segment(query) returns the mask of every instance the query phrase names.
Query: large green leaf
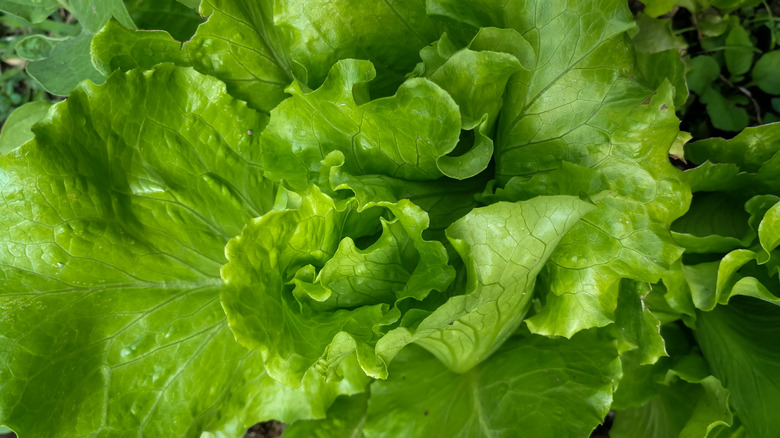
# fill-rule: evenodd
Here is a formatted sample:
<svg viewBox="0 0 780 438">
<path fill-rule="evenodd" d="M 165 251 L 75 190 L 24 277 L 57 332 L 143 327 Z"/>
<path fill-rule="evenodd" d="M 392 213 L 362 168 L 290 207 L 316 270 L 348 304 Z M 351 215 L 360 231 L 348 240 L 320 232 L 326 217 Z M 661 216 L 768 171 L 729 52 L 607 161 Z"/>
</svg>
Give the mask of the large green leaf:
<svg viewBox="0 0 780 438">
<path fill-rule="evenodd" d="M 84 83 L 34 127 L 35 139 L 0 160 L 0 243 L 0 357 L 0 421 L 24 436 L 198 436 L 202 430 L 236 435 L 259 419 L 276 417 L 289 420 L 321 416 L 338 393 L 360 391 L 364 381 L 354 362 L 344 365 L 347 381 L 326 383 L 312 374 L 298 391 L 277 384 L 263 371 L 261 351 L 248 351 L 235 342 L 218 299 L 222 285 L 219 269 L 225 261 L 224 246 L 250 219 L 271 209 L 275 187 L 263 178 L 256 138 L 246 130 L 261 130 L 268 118 L 229 96 L 221 82 L 190 70 L 166 65 L 152 71 L 115 74 L 102 86 Z"/>
<path fill-rule="evenodd" d="M 738 297 L 731 300 L 727 306 L 719 306 L 708 312 L 697 312 L 697 318 L 695 335 L 714 374 L 731 393 L 731 404 L 744 425 L 747 436 L 761 438 L 775 436 L 780 424 L 780 417 L 776 414 L 780 409 L 780 388 L 777 383 L 777 376 L 780 370 L 780 307 L 776 304 L 745 297 Z"/>
<path fill-rule="evenodd" d="M 388 381 L 377 381 L 372 384 L 365 430 L 366 437 L 394 436 L 413 437 L 429 437 L 433 436 L 464 437 L 530 436 L 537 437 L 570 436 L 587 436 L 601 421 L 611 405 L 613 388 L 620 374 L 620 365 L 615 345 L 592 331 L 578 334 L 571 339 L 552 339 L 527 333 L 525 329 L 521 335 L 511 338 L 491 357 L 465 374 L 454 373 L 425 351 L 413 346 L 402 351 L 391 365 Z"/>
</svg>

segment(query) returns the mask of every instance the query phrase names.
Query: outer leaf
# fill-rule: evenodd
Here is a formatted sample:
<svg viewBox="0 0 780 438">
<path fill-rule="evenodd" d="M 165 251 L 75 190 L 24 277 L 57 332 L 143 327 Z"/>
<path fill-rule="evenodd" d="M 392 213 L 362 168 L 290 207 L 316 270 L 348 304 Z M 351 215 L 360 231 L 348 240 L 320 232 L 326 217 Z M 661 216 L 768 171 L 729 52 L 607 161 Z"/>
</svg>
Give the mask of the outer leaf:
<svg viewBox="0 0 780 438">
<path fill-rule="evenodd" d="M 412 346 L 401 352 L 392 365 L 389 380 L 372 383 L 365 433 L 366 437 L 387 436 L 422 437 L 437 436 L 460 437 L 527 436 L 587 436 L 609 410 L 614 383 L 621 373 L 616 348 L 593 332 L 580 333 L 571 339 L 554 339 L 528 334 L 524 331 L 522 335 L 510 339 L 489 359 L 465 374 L 457 374 L 447 369 L 434 357 Z"/>
<path fill-rule="evenodd" d="M 466 290 L 451 298 L 419 322 L 408 321 L 381 341 L 378 347 L 390 358 L 407 343 L 413 341 L 429 350 L 450 369 L 456 372 L 466 372 L 489 356 L 516 330 L 530 307 L 535 278 L 563 235 L 594 207 L 575 198 L 561 196 L 557 197 L 540 197 L 517 203 L 499 203 L 486 207 L 475 209 L 447 229 L 447 236 L 466 266 L 467 274 Z"/>
<path fill-rule="evenodd" d="M 280 386 L 264 373 L 260 352 L 249 352 L 234 341 L 218 299 L 222 284 L 219 276 L 226 241 L 250 218 L 270 209 L 274 188 L 261 175 L 256 137 L 247 135 L 247 129 L 261 129 L 268 119 L 227 95 L 223 83 L 195 72 L 166 65 L 152 71 L 113 75 L 103 87 L 84 83 L 34 128 L 36 139 L 0 160 L 0 264 L 0 358 L 0 420 L 24 436 L 199 436 L 203 430 L 235 435 L 260 418 L 285 417 L 290 421 L 321 415 L 338 393 L 359 391 L 364 381 L 344 368 L 351 381 L 326 383 L 312 376 L 299 391 Z"/>
<path fill-rule="evenodd" d="M 15 109 L 4 123 L 0 135 L 0 155 L 7 154 L 33 138 L 33 134 L 31 130 L 32 125 L 42 119 L 52 104 L 47 101 L 39 101 L 35 102 L 30 102 Z"/>
<path fill-rule="evenodd" d="M 776 377 L 780 370 L 780 327 L 777 322 L 780 318 L 780 306 L 749 298 L 735 298 L 726 306 L 719 306 L 709 312 L 697 312 L 697 328 L 695 335 L 713 372 L 731 393 L 731 404 L 744 425 L 747 436 L 759 438 L 774 436 L 780 425 L 780 418 L 776 415 L 780 407 L 780 392 Z"/>
<path fill-rule="evenodd" d="M 283 179 L 296 188 L 304 188 L 318 177 L 322 159 L 331 151 L 341 151 L 346 158 L 343 169 L 352 175 L 381 174 L 408 180 L 430 180 L 443 176 L 437 165 L 437 160 L 454 149 L 458 140 L 461 123 L 458 107 L 448 93 L 430 81 L 417 77 L 404 83 L 395 96 L 378 99 L 361 104 L 365 99 L 353 93 L 374 77 L 374 69 L 369 61 L 345 60 L 336 64 L 323 86 L 313 92 L 306 92 L 301 83 L 296 81 L 286 90 L 295 97 L 284 102 L 272 111 L 271 122 L 262 135 L 264 165 L 270 178 L 279 180 Z"/>
</svg>

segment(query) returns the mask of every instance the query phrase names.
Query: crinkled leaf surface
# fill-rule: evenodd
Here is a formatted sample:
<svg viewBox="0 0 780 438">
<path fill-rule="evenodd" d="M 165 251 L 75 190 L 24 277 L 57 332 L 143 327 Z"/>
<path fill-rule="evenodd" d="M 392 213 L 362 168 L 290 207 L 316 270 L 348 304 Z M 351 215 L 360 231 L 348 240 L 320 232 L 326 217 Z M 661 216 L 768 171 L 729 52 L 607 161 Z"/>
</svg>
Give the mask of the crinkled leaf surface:
<svg viewBox="0 0 780 438">
<path fill-rule="evenodd" d="M 192 38 L 182 44 L 165 32 L 131 31 L 115 24 L 104 28 L 97 36 L 93 44 L 93 55 L 96 65 L 105 75 L 116 69 L 128 70 L 136 67 L 149 68 L 161 62 L 173 62 L 178 65 L 194 67 L 199 72 L 217 77 L 226 83 L 229 91 L 232 95 L 248 102 L 251 107 L 267 113 L 287 97 L 283 90 L 293 79 L 286 52 L 282 49 L 277 29 L 273 24 L 273 0 L 203 0 L 200 6 L 200 14 L 207 17 L 207 21 L 199 26 Z"/>
<path fill-rule="evenodd" d="M 354 352 L 366 374 L 376 378 L 386 378 L 386 362 L 373 351 L 380 334 L 375 326 L 395 322 L 388 314 L 396 301 L 410 297 L 421 300 L 432 290 L 445 290 L 454 277 L 453 269 L 447 263 L 446 251 L 441 243 L 422 240 L 422 231 L 428 227 L 428 218 L 423 210 L 406 200 L 396 203 L 368 203 L 359 212 L 353 199 L 339 206 L 315 187 L 303 197 L 299 208 L 269 213 L 251 222 L 226 248 L 229 263 L 221 271 L 226 283 L 222 299 L 231 327 L 240 343 L 264 351 L 269 372 L 276 378 L 296 386 L 306 371 L 313 367 L 325 371 L 335 368 L 343 359 Z M 381 236 L 366 249 L 356 248 L 355 240 L 376 234 L 381 222 Z M 393 222 L 378 218 L 385 208 L 394 216 Z"/>
<path fill-rule="evenodd" d="M 365 430 L 365 437 L 393 436 L 416 437 L 442 436 L 457 437 L 532 436 L 587 436 L 601 421 L 611 405 L 613 388 L 621 373 L 616 346 L 592 331 L 580 333 L 571 339 L 552 339 L 527 333 L 525 329 L 521 335 L 511 338 L 490 358 L 463 375 L 449 370 L 437 359 L 423 350 L 413 346 L 402 351 L 391 365 L 388 381 L 377 381 L 372 384 Z"/>
<path fill-rule="evenodd" d="M 451 298 L 419 322 L 411 318 L 380 342 L 381 350 L 390 357 L 412 339 L 430 351 L 449 368 L 457 372 L 466 372 L 491 354 L 515 331 L 525 316 L 531 304 L 536 276 L 560 240 L 593 206 L 573 197 L 559 196 L 555 197 L 540 197 L 517 203 L 498 203 L 474 210 L 447 228 L 446 235 L 464 262 L 468 277 L 463 290 L 453 292 L 458 295 Z"/>
<path fill-rule="evenodd" d="M 524 43 L 517 39 L 499 50 L 515 54 L 527 71 L 514 74 L 509 81 L 496 141 L 496 175 L 507 190 L 498 199 L 519 200 L 541 195 L 588 193 L 599 205 L 566 235 L 545 269 L 546 305 L 528 321 L 534 332 L 569 336 L 579 330 L 613 323 L 620 279 L 626 277 L 653 283 L 681 253 L 666 231 L 671 221 L 682 214 L 689 201 L 688 189 L 680 173 L 668 163 L 668 149 L 676 139 L 678 122 L 674 114 L 672 87 L 666 81 L 656 90 L 646 88 L 635 77 L 635 58 L 622 33 L 633 26 L 625 2 L 508 1 L 477 1 L 465 6 L 454 1 L 431 1 L 439 14 L 473 25 L 507 27 L 521 33 Z"/>
<path fill-rule="evenodd" d="M 343 170 L 353 175 L 380 174 L 408 180 L 431 180 L 443 176 L 437 165 L 437 160 L 454 149 L 458 141 L 461 123 L 458 107 L 449 94 L 431 81 L 420 78 L 413 78 L 405 82 L 394 96 L 377 99 L 364 103 L 366 96 L 359 91 L 374 77 L 375 71 L 370 61 L 346 60 L 336 63 L 324 84 L 318 90 L 307 92 L 297 80 L 286 90 L 294 96 L 283 102 L 271 112 L 271 122 L 262 135 L 263 163 L 271 179 L 284 180 L 294 187 L 303 188 L 319 177 L 320 162 L 332 151 L 341 151 L 345 158 Z"/>
<path fill-rule="evenodd" d="M 57 105 L 35 129 L 36 139 L 0 159 L 0 229 L 0 258 L 3 262 L 0 277 L 0 421 L 25 436 L 198 436 L 201 431 L 220 431 L 233 435 L 261 418 L 308 418 L 321 415 L 339 391 L 356 391 L 364 382 L 356 375 L 354 385 L 313 379 L 296 391 L 273 382 L 263 370 L 260 352 L 246 350 L 235 342 L 218 299 L 222 283 L 218 271 L 224 261 L 224 245 L 251 218 L 270 209 L 275 191 L 260 169 L 257 138 L 247 134 L 247 129 L 261 129 L 268 118 L 227 95 L 223 83 L 189 70 L 166 65 L 155 70 L 113 75 L 103 87 L 83 83 L 66 101 Z"/>
<path fill-rule="evenodd" d="M 437 24 L 427 15 L 425 2 L 417 0 L 391 0 L 379 2 L 367 2 L 360 0 L 330 0 L 326 1 L 290 0 L 278 0 L 274 6 L 274 22 L 277 26 L 297 78 L 311 87 L 319 87 L 329 73 L 331 66 L 341 59 L 353 58 L 371 60 L 377 70 L 377 80 L 370 85 L 375 96 L 392 95 L 408 73 L 413 69 L 418 60 L 418 51 L 440 37 Z"/>
</svg>

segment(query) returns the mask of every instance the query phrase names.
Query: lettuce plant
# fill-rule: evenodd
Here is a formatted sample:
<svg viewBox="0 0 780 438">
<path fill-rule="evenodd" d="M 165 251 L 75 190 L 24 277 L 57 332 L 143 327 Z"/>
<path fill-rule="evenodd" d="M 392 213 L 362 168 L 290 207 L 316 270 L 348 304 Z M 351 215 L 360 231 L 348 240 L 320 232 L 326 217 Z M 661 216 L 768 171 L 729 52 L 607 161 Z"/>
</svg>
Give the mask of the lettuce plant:
<svg viewBox="0 0 780 438">
<path fill-rule="evenodd" d="M 24 436 L 238 436 L 252 423 L 274 418 L 290 424 L 284 436 L 587 436 L 613 408 L 642 419 L 654 397 L 674 397 L 680 385 L 700 396 L 702 413 L 683 425 L 696 436 L 737 424 L 728 405 L 729 390 L 739 419 L 759 422 L 749 391 L 717 361 L 730 354 L 680 322 L 704 328 L 707 322 L 689 302 L 683 246 L 669 231 L 684 232 L 693 179 L 669 164 L 668 149 L 684 142 L 674 108 L 687 98 L 680 60 L 672 53 L 636 54 L 629 33 L 636 26 L 625 2 L 505 1 L 400 0 L 370 5 L 352 0 L 311 1 L 203 0 L 199 10 L 207 19 L 185 43 L 161 31 L 137 31 L 110 20 L 91 40 L 91 61 L 106 83 L 83 82 L 33 126 L 34 138 L 0 158 L 0 316 L 0 422 Z M 712 333 L 732 314 L 713 312 Z"/>
</svg>

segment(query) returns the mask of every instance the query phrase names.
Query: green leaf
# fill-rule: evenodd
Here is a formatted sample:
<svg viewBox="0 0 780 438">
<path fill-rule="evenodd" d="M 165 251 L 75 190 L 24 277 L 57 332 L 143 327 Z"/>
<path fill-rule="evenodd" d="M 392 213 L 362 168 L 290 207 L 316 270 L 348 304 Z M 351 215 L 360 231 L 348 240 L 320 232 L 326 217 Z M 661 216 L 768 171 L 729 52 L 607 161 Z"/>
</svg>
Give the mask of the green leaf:
<svg viewBox="0 0 780 438">
<path fill-rule="evenodd" d="M 363 438 L 363 426 L 366 419 L 368 398 L 366 394 L 359 394 L 354 396 L 337 398 L 327 413 L 327 419 L 300 421 L 286 427 L 284 433 L 284 438 L 327 438 L 340 437 Z"/>
<path fill-rule="evenodd" d="M 687 48 L 687 44 L 683 38 L 675 35 L 672 30 L 672 23 L 670 19 L 662 19 L 652 18 L 644 13 L 639 12 L 636 17 L 636 21 L 638 28 L 638 33 L 631 38 L 637 51 L 643 53 L 657 53 L 669 50 L 674 50 L 678 51 Z"/>
<path fill-rule="evenodd" d="M 731 394 L 730 402 L 745 428 L 746 436 L 761 438 L 774 436 L 780 425 L 780 418 L 776 415 L 780 407 L 780 389 L 777 385 L 775 376 L 780 372 L 780 326 L 777 322 L 780 318 L 780 309 L 777 305 L 750 298 L 735 298 L 730 301 L 728 306 L 719 306 L 709 312 L 698 312 L 695 335 L 714 374 Z"/>
<path fill-rule="evenodd" d="M 0 157 L 0 227 L 8 232 L 0 233 L 0 315 L 0 354 L 4 358 L 0 366 L 0 421 L 24 436 L 64 436 L 142 434 L 149 436 L 199 436 L 204 430 L 236 436 L 259 419 L 276 417 L 288 421 L 321 416 L 338 393 L 360 392 L 365 382 L 354 362 L 343 365 L 341 381 L 326 382 L 311 374 L 299 390 L 290 389 L 275 382 L 263 370 L 261 352 L 246 350 L 235 342 L 218 298 L 222 287 L 219 270 L 225 262 L 224 245 L 251 218 L 271 209 L 275 189 L 262 175 L 256 137 L 247 134 L 247 129 L 261 130 L 268 118 L 229 96 L 221 81 L 167 64 L 155 70 L 112 75 L 103 87 L 84 83 L 34 127 L 36 138 L 10 154 Z"/>
<path fill-rule="evenodd" d="M 772 252 L 780 243 L 780 204 L 776 204 L 768 210 L 761 221 L 758 227 L 758 233 L 760 242 L 763 249 L 768 253 Z"/>
<path fill-rule="evenodd" d="M 428 227 L 428 218 L 424 211 L 407 200 L 396 203 L 378 202 L 360 206 L 352 199 L 338 205 L 314 186 L 310 192 L 304 194 L 299 208 L 271 212 L 251 222 L 225 249 L 229 263 L 221 269 L 226 286 L 221 299 L 231 327 L 240 343 L 265 352 L 267 370 L 274 378 L 296 386 L 311 367 L 332 372 L 346 356 L 356 352 L 359 363 L 367 375 L 377 378 L 386 378 L 386 362 L 379 347 L 374 348 L 381 334 L 378 326 L 391 324 L 399 317 L 392 307 L 396 301 L 411 297 L 421 301 L 433 290 L 444 291 L 455 275 L 448 263 L 446 251 L 441 243 L 422 240 L 422 231 Z M 366 249 L 358 249 L 355 242 L 375 234 L 381 223 L 381 236 Z M 395 220 L 378 219 L 387 210 Z"/>
<path fill-rule="evenodd" d="M 436 161 L 452 151 L 458 142 L 461 123 L 459 108 L 448 93 L 429 80 L 418 78 L 408 79 L 394 96 L 363 103 L 365 99 L 359 90 L 374 77 L 374 69 L 369 61 L 345 60 L 336 64 L 322 87 L 308 93 L 304 85 L 297 81 L 286 90 L 294 96 L 282 103 L 271 112 L 271 122 L 262 135 L 264 163 L 269 178 L 285 181 L 295 188 L 304 188 L 318 177 L 321 161 L 331 151 L 341 151 L 346 158 L 343 169 L 352 175 L 380 174 L 408 180 L 433 180 L 442 176 Z"/>
<path fill-rule="evenodd" d="M 113 17 L 125 26 L 131 28 L 136 28 L 132 20 L 123 1 L 121 0 L 70 0 L 70 10 L 73 15 L 76 16 L 85 31 L 90 34 L 95 34 Z"/>
<path fill-rule="evenodd" d="M 753 81 L 760 89 L 768 93 L 776 95 L 780 95 L 780 78 L 777 73 L 780 69 L 780 49 L 763 54 L 756 63 L 751 73 Z"/>
<path fill-rule="evenodd" d="M 98 71 L 105 75 L 110 75 L 114 70 L 127 71 L 137 68 L 149 69 L 160 63 L 169 62 L 185 67 L 191 64 L 187 51 L 181 51 L 182 44 L 174 39 L 165 31 L 136 31 L 125 27 L 115 20 L 110 20 L 94 37 L 91 44 L 92 58 L 94 64 Z"/>
<path fill-rule="evenodd" d="M 621 284 L 615 316 L 615 322 L 613 330 L 618 341 L 618 350 L 622 355 L 627 351 L 637 350 L 636 356 L 640 364 L 651 364 L 657 362 L 660 357 L 667 356 L 664 346 L 664 340 L 661 336 L 660 329 L 661 325 L 657 318 L 653 316 L 645 305 L 645 297 L 650 293 L 650 285 L 643 283 L 624 280 Z"/>
<path fill-rule="evenodd" d="M 475 175 L 487 168 L 493 154 L 493 141 L 490 136 L 493 132 L 499 111 L 503 103 L 503 96 L 506 85 L 511 75 L 522 68 L 520 62 L 512 55 L 500 52 L 473 50 L 469 48 L 457 50 L 445 34 L 439 41 L 421 51 L 422 63 L 418 64 L 415 74 L 429 79 L 444 89 L 461 109 L 461 128 L 465 130 L 474 130 L 472 134 L 473 141 L 471 146 L 462 139 L 456 150 L 459 155 L 442 157 L 437 160 L 439 169 L 446 175 L 458 179 L 464 179 Z M 477 49 L 487 40 L 500 38 L 502 33 L 498 28 L 481 29 L 470 45 Z"/>
<path fill-rule="evenodd" d="M 688 63 L 688 72 L 686 76 L 690 90 L 701 97 L 710 87 L 715 80 L 719 77 L 721 68 L 717 61 L 711 56 L 702 55 L 692 58 Z"/>
<path fill-rule="evenodd" d="M 301 0 L 278 0 L 274 6 L 274 21 L 284 42 L 285 51 L 293 61 L 291 65 L 297 79 L 313 88 L 319 87 L 325 80 L 331 68 L 338 60 L 352 58 L 371 60 L 376 69 L 378 78 L 371 85 L 372 95 L 381 96 L 392 95 L 418 61 L 418 52 L 439 38 L 440 32 L 435 24 L 427 15 L 424 2 L 417 0 L 395 0 L 391 2 L 365 2 L 358 0 L 335 0 L 313 3 Z"/>
<path fill-rule="evenodd" d="M 339 159 L 331 163 L 327 159 L 323 161 L 322 172 L 327 174 L 327 180 L 320 182 L 320 187 L 331 187 L 334 197 L 346 191 L 352 193 L 348 197 L 355 197 L 360 205 L 381 201 L 394 203 L 402 199 L 407 199 L 424 209 L 430 218 L 430 226 L 423 234 L 447 244 L 445 229 L 473 209 L 482 205 L 474 198 L 483 191 L 489 180 L 485 177 L 476 177 L 461 181 L 455 181 L 445 178 L 433 181 L 416 182 L 380 175 L 350 175 L 342 170 L 344 156 L 341 152 L 335 151 L 330 156 Z M 453 249 L 452 255 L 456 256 Z"/>
<path fill-rule="evenodd" d="M 6 12 L 20 16 L 34 24 L 42 22 L 60 6 L 58 0 L 0 0 L 0 11 Z"/>
<path fill-rule="evenodd" d="M 162 30 L 167 32 L 179 41 L 186 41 L 191 38 L 200 24 L 205 21 L 193 8 L 185 5 L 176 0 L 125 0 L 125 4 L 132 20 L 139 29 L 154 30 Z"/>
<path fill-rule="evenodd" d="M 251 107 L 267 113 L 287 97 L 283 89 L 293 80 L 288 56 L 282 49 L 278 30 L 273 23 L 273 2 L 266 0 L 259 1 L 241 0 L 205 0 L 200 7 L 200 15 L 209 17 L 189 40 L 182 44 L 164 32 L 133 32 L 111 23 L 97 35 L 93 44 L 94 63 L 105 75 L 116 69 L 128 70 L 137 67 L 147 68 L 162 62 L 172 62 L 182 66 L 191 66 L 201 73 L 217 77 L 225 82 L 231 94 L 248 102 Z"/>
<path fill-rule="evenodd" d="M 496 152 L 496 174 L 500 184 L 509 187 L 515 181 L 539 181 L 534 190 L 526 190 L 520 200 L 540 195 L 558 194 L 562 188 L 571 187 L 570 196 L 585 193 L 597 202 L 599 207 L 566 235 L 543 273 L 545 289 L 549 290 L 541 310 L 528 321 L 532 330 L 545 334 L 570 336 L 578 330 L 613 323 L 620 278 L 627 277 L 650 282 L 657 281 L 666 268 L 680 253 L 666 232 L 671 221 L 682 214 L 687 203 L 687 190 L 679 174 L 668 162 L 668 150 L 677 137 L 677 121 L 674 116 L 671 86 L 664 82 L 656 94 L 637 85 L 634 58 L 621 33 L 634 26 L 625 2 L 578 3 L 554 2 L 472 2 L 468 8 L 458 6 L 455 2 L 441 0 L 429 5 L 437 14 L 475 26 L 508 26 L 523 35 L 525 43 L 513 42 L 516 56 L 529 71 L 517 73 L 510 79 L 497 135 Z M 583 171 L 570 175 L 562 161 L 593 170 L 586 180 Z M 506 42 L 494 49 L 511 53 Z M 531 62 L 525 62 L 527 47 L 532 47 Z M 637 216 L 623 216 L 628 212 L 639 212 Z M 578 184 L 574 181 L 596 182 L 592 184 Z M 643 132 L 655 139 L 648 142 Z M 585 28 L 599 31 L 582 33 Z"/>
<path fill-rule="evenodd" d="M 34 34 L 23 38 L 17 41 L 14 47 L 16 53 L 20 58 L 31 61 L 37 61 L 48 57 L 57 45 L 61 43 L 64 39 L 60 38 L 52 38 L 44 35 Z"/>
<path fill-rule="evenodd" d="M 646 0 L 642 2 L 645 6 L 643 13 L 650 17 L 656 18 L 669 12 L 676 6 L 676 0 Z"/>
<path fill-rule="evenodd" d="M 732 27 L 726 38 L 726 47 L 724 53 L 727 68 L 733 76 L 743 75 L 749 71 L 752 65 L 753 55 L 753 44 L 750 39 L 750 34 L 737 21 Z"/>
<path fill-rule="evenodd" d="M 702 103 L 706 104 L 706 109 L 712 124 L 715 128 L 726 131 L 739 131 L 747 127 L 749 122 L 749 118 L 745 109 L 738 106 L 733 101 L 726 98 L 716 88 L 708 88 L 700 98 Z"/>
<path fill-rule="evenodd" d="M 572 197 L 539 197 L 519 203 L 499 203 L 473 210 L 448 228 L 446 234 L 463 261 L 467 272 L 466 287 L 416 324 L 404 324 L 380 342 L 380 347 L 389 357 L 409 342 L 416 342 L 431 352 L 450 369 L 456 372 L 465 372 L 487 358 L 516 330 L 528 311 L 532 301 L 535 278 L 564 234 L 572 228 L 593 206 Z"/>
<path fill-rule="evenodd" d="M 32 125 L 42 119 L 52 104 L 47 101 L 37 101 L 25 104 L 15 109 L 4 123 L 0 132 L 0 155 L 7 154 L 33 138 L 34 136 L 31 130 Z"/>
<path fill-rule="evenodd" d="M 570 339 L 551 339 L 522 331 L 521 335 L 511 338 L 490 358 L 463 375 L 447 370 L 435 357 L 416 347 L 410 347 L 402 351 L 394 361 L 387 381 L 377 381 L 372 384 L 365 430 L 365 437 L 392 436 L 417 437 L 444 436 L 451 437 L 536 436 L 587 436 L 602 420 L 611 405 L 613 388 L 620 373 L 620 365 L 614 345 L 592 332 L 581 333 Z"/>
<path fill-rule="evenodd" d="M 97 84 L 102 84 L 105 80 L 104 76 L 93 66 L 90 54 L 90 48 L 94 34 L 113 16 L 127 27 L 136 28 L 121 0 L 72 0 L 69 5 L 71 12 L 81 25 L 82 33 L 77 36 L 59 41 L 49 38 L 45 58 L 42 51 L 35 60 L 27 65 L 27 73 L 41 84 L 45 90 L 53 94 L 65 96 L 79 83 L 84 80 L 90 80 Z"/>
<path fill-rule="evenodd" d="M 737 165 L 740 170 L 753 173 L 759 173 L 762 167 L 766 166 L 780 150 L 780 124 L 769 124 L 745 129 L 732 139 L 713 138 L 695 142 L 686 146 L 686 158 L 696 164 L 700 164 L 708 160 L 714 163 L 731 163 Z"/>
<path fill-rule="evenodd" d="M 732 425 L 733 419 L 728 402 L 729 393 L 723 387 L 720 381 L 712 376 L 696 345 L 692 341 L 689 332 L 678 323 L 663 325 L 662 332 L 670 358 L 663 358 L 653 365 L 640 365 L 637 355 L 633 352 L 621 356 L 623 375 L 620 381 L 613 406 L 617 411 L 614 422 L 610 430 L 610 436 L 619 437 L 647 436 L 652 437 L 684 437 L 695 438 L 711 436 L 710 432 L 724 425 Z"/>
<path fill-rule="evenodd" d="M 705 193 L 695 194 L 688 212 L 673 223 L 671 229 L 674 239 L 690 252 L 703 253 L 716 252 L 725 253 L 733 249 L 748 247 L 756 237 L 756 233 L 748 225 L 749 216 L 743 207 L 744 202 L 737 198 L 719 193 Z"/>
<path fill-rule="evenodd" d="M 712 432 L 723 425 L 729 426 L 733 419 L 728 405 L 729 393 L 714 376 L 708 376 L 702 379 L 691 379 L 687 376 L 679 375 L 673 367 L 666 376 L 667 382 L 656 386 L 656 395 L 644 405 L 619 411 L 610 430 L 610 436 L 617 438 L 631 438 L 639 436 L 651 438 L 665 438 L 669 437 L 696 438 L 712 436 Z"/>
<path fill-rule="evenodd" d="M 463 129 L 472 129 L 478 125 L 483 116 L 488 115 L 488 127 L 492 130 L 503 102 L 503 94 L 510 76 L 522 68 L 517 58 L 511 54 L 478 49 L 487 40 L 501 37 L 502 32 L 494 27 L 481 30 L 471 43 L 477 50 L 473 50 L 469 47 L 459 50 L 455 48 L 446 36 L 420 53 L 424 62 L 417 66 L 421 76 L 431 80 L 450 94 L 460 109 Z"/>
<path fill-rule="evenodd" d="M 195 34 L 183 47 L 196 70 L 202 73 L 214 76 L 222 80 L 227 84 L 229 92 L 236 97 L 247 101 L 251 107 L 267 113 L 287 97 L 283 89 L 293 81 L 288 53 L 282 49 L 279 31 L 274 24 L 274 6 L 271 0 L 202 0 L 199 13 L 209 19 L 199 27 Z"/>
<path fill-rule="evenodd" d="M 27 64 L 26 72 L 37 81 L 49 92 L 56 95 L 66 96 L 79 83 L 84 80 L 89 80 L 97 84 L 102 84 L 105 80 L 104 76 L 97 71 L 91 62 L 89 51 L 92 35 L 87 33 L 83 33 L 79 36 L 61 41 L 53 48 L 47 57 Z"/>
<path fill-rule="evenodd" d="M 689 93 L 686 81 L 686 67 L 682 59 L 679 54 L 679 50 L 672 49 L 662 52 L 649 54 L 647 53 L 636 53 L 637 65 L 640 72 L 643 85 L 650 89 L 658 89 L 663 85 L 664 81 L 670 82 L 674 89 L 674 104 L 677 108 L 683 106 L 688 98 Z M 681 139 L 679 135 L 675 144 L 681 144 Z M 681 135 L 687 134 L 689 138 L 684 141 L 686 142 L 690 139 L 690 134 L 680 132 Z M 674 145 L 670 151 L 670 153 L 674 153 Z M 678 155 L 682 158 L 682 153 Z"/>
</svg>

